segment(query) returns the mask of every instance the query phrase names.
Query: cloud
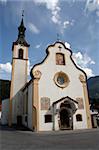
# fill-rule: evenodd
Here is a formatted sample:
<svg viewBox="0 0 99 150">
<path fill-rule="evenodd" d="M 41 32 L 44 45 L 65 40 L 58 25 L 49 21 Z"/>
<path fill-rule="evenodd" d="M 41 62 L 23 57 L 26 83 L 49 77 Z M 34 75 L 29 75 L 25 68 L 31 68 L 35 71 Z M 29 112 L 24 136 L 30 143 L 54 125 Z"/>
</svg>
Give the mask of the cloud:
<svg viewBox="0 0 99 150">
<path fill-rule="evenodd" d="M 38 44 L 34 47 L 37 49 L 41 47 L 41 44 Z"/>
<path fill-rule="evenodd" d="M 30 64 L 30 60 L 28 60 L 28 66 L 27 71 L 28 77 L 30 75 L 30 71 L 32 67 Z"/>
<path fill-rule="evenodd" d="M 73 59 L 78 67 L 82 68 L 82 71 L 83 69 L 86 73 L 88 77 L 94 76 L 94 74 L 91 68 L 90 69 L 90 65 L 94 65 L 95 63 L 96 62 L 92 60 L 91 57 L 87 56 L 89 55 L 85 53 L 85 54 L 80 53 L 82 52 L 76 52 L 78 53 L 73 53 Z M 71 47 L 70 43 L 66 42 L 65 41 L 65 46 L 70 49 Z"/>
<path fill-rule="evenodd" d="M 50 10 L 51 16 L 51 20 L 54 24 L 58 25 L 59 30 L 61 34 L 63 34 L 65 30 L 66 29 L 74 24 L 74 23 L 73 19 L 72 21 L 66 20 L 62 20 L 64 19 L 60 17 L 60 14 L 61 8 L 59 4 L 62 2 L 59 0 L 33 0 L 34 3 L 38 5 L 45 5 L 48 10 Z"/>
<path fill-rule="evenodd" d="M 10 62 L 8 62 L 4 64 L 0 64 L 0 78 L 3 79 L 7 79 L 11 80 L 11 76 L 12 66 Z"/>
<path fill-rule="evenodd" d="M 94 62 L 86 53 L 84 54 L 80 53 L 82 52 L 78 52 L 73 54 L 73 58 L 77 66 L 83 69 L 86 73 L 88 77 L 94 76 L 94 74 L 91 68 L 90 67 L 90 66 L 95 64 L 95 60 Z"/>
<path fill-rule="evenodd" d="M 28 27 L 31 32 L 37 34 L 39 34 L 40 31 L 39 30 L 33 23 L 28 23 Z"/>
<path fill-rule="evenodd" d="M 63 22 L 63 27 L 64 29 L 67 28 L 70 23 L 68 20 Z"/>
<path fill-rule="evenodd" d="M 78 52 L 73 54 L 74 59 L 76 59 L 77 64 L 83 66 L 81 67 L 85 67 L 92 64 L 96 64 L 95 63 L 86 53 L 84 54 L 80 53 L 82 52 Z"/>
<path fill-rule="evenodd" d="M 71 47 L 69 43 L 67 42 L 65 42 L 66 49 L 67 48 L 69 48 L 70 50 Z"/>
<path fill-rule="evenodd" d="M 96 15 L 99 16 L 99 0 L 87 0 L 86 4 L 85 11 L 87 11 L 91 12 L 96 11 Z"/>
<path fill-rule="evenodd" d="M 90 77 L 95 76 L 92 70 L 93 69 L 87 68 L 81 68 L 84 70 L 88 77 Z"/>
<path fill-rule="evenodd" d="M 32 0 L 36 3 L 35 4 L 45 5 L 47 9 L 51 11 L 51 16 L 52 14 L 51 18 L 52 22 L 56 24 L 60 24 L 60 18 L 59 13 L 61 9 L 59 6 L 59 0 Z"/>
<path fill-rule="evenodd" d="M 11 73 L 12 67 L 11 63 L 9 62 L 5 63 L 7 64 L 0 64 L 0 70 L 3 71 L 8 72 L 6 73 Z"/>
<path fill-rule="evenodd" d="M 61 20 L 60 29 L 61 34 L 63 34 L 66 28 L 67 29 L 69 27 L 73 26 L 74 24 L 74 20 L 69 21 L 71 20 L 65 20 L 63 23 Z"/>
<path fill-rule="evenodd" d="M 8 79 L 11 80 L 11 76 L 12 66 L 10 62 L 8 62 L 4 64 L 0 64 L 0 76 L 1 74 L 0 78 L 4 79 Z M 27 71 L 28 77 L 30 75 L 30 71 L 32 67 L 30 64 L 30 61 L 28 59 L 28 66 Z"/>
<path fill-rule="evenodd" d="M 7 3 L 7 0 L 0 0 L 0 2 L 5 3 Z"/>
</svg>

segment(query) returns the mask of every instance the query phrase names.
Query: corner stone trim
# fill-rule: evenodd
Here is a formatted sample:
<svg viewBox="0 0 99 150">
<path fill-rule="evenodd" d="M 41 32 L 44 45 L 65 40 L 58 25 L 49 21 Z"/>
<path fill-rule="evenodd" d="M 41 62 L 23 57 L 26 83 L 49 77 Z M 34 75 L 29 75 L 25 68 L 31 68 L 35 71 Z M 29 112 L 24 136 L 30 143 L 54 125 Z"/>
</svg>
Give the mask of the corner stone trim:
<svg viewBox="0 0 99 150">
<path fill-rule="evenodd" d="M 41 78 L 41 72 L 38 70 L 36 70 L 33 74 L 34 78 L 39 79 Z"/>
</svg>

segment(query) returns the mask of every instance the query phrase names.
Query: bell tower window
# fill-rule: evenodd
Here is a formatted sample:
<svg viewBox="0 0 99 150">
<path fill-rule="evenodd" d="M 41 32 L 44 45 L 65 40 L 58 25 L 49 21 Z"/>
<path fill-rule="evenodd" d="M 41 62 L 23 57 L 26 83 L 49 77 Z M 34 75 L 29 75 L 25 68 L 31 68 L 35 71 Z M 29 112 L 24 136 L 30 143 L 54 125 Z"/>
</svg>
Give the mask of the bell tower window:
<svg viewBox="0 0 99 150">
<path fill-rule="evenodd" d="M 65 65 L 65 59 L 64 54 L 60 53 L 56 53 L 56 65 Z"/>
<path fill-rule="evenodd" d="M 19 49 L 18 56 L 19 59 L 23 59 L 23 49 Z"/>
</svg>

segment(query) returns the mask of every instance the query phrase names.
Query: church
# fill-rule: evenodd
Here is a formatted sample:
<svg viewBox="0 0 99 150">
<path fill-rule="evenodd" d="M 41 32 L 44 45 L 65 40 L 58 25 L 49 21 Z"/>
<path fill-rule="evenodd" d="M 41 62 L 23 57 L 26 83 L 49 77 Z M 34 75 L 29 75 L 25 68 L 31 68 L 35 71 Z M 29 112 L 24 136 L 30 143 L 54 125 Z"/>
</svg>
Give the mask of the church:
<svg viewBox="0 0 99 150">
<path fill-rule="evenodd" d="M 85 129 L 92 128 L 91 121 L 88 96 L 87 85 L 86 81 L 87 79 L 85 72 L 76 65 L 72 57 L 72 53 L 71 49 L 67 48 L 63 42 L 57 41 L 53 44 L 49 45 L 46 49 L 46 57 L 39 63 L 34 65 L 30 71 L 31 79 L 27 82 L 28 55 L 28 50 L 30 45 L 26 42 L 25 37 L 25 33 L 26 27 L 25 29 L 23 18 L 22 18 L 20 26 L 18 28 L 18 36 L 17 41 L 13 42 L 12 49 L 12 73 L 10 93 L 10 98 L 3 101 L 2 108 L 2 124 L 8 124 L 10 127 L 16 124 L 16 125 L 20 126 L 22 125 L 28 128 L 33 131 L 49 131 L 56 130 L 54 131 L 62 130 L 66 130 Z"/>
</svg>

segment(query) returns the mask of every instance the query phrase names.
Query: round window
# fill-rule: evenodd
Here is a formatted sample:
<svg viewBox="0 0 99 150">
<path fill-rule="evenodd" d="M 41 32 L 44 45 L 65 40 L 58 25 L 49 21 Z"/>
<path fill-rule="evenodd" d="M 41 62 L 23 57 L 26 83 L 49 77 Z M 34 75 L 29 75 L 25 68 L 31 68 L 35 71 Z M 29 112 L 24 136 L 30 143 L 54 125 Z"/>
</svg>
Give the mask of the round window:
<svg viewBox="0 0 99 150">
<path fill-rule="evenodd" d="M 55 84 L 59 87 L 63 88 L 67 86 L 68 86 L 69 80 L 68 76 L 64 73 L 63 72 L 59 72 L 55 74 L 54 79 Z"/>
<path fill-rule="evenodd" d="M 57 82 L 61 85 L 62 85 L 66 82 L 65 81 L 63 76 L 58 76 L 57 78 Z"/>
</svg>

